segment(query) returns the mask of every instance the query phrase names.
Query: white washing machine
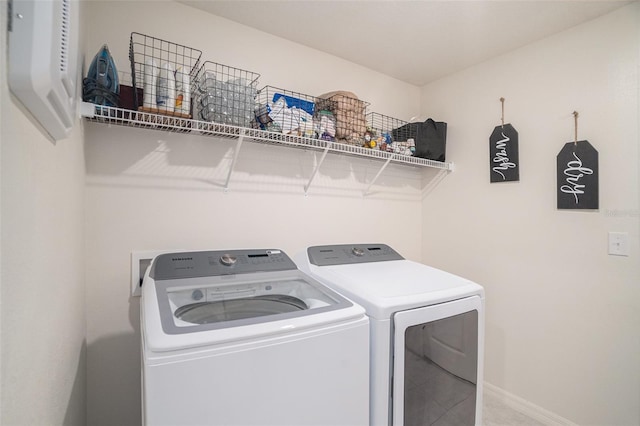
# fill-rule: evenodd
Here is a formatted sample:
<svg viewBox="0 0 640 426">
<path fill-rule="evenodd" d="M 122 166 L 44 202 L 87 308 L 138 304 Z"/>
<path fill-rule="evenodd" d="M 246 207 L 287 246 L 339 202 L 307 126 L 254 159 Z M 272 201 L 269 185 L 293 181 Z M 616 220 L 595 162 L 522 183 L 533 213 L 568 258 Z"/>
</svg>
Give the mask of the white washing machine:
<svg viewBox="0 0 640 426">
<path fill-rule="evenodd" d="M 296 425 L 367 425 L 369 421 L 369 322 L 364 309 L 299 271 L 291 259 L 281 250 L 236 250 L 232 251 L 205 251 L 163 254 L 154 259 L 143 280 L 141 305 L 143 425 Z"/>
<path fill-rule="evenodd" d="M 376 426 L 389 425 L 481 425 L 484 333 L 484 293 L 482 287 L 470 281 L 434 268 L 405 259 L 390 247 L 383 244 L 355 244 L 310 247 L 296 259 L 301 269 L 365 308 L 371 321 L 371 424 Z"/>
</svg>

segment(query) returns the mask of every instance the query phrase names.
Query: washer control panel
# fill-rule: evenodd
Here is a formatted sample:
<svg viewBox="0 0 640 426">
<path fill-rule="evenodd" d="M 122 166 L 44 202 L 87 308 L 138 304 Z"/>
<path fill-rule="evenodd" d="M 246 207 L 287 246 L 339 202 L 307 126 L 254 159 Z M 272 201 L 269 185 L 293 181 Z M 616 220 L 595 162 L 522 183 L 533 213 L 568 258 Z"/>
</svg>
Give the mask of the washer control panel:
<svg viewBox="0 0 640 426">
<path fill-rule="evenodd" d="M 155 258 L 150 273 L 151 278 L 158 280 L 181 279 L 188 278 L 248 273 L 293 270 L 297 269 L 295 263 L 281 250 L 276 249 L 264 250 L 203 251 L 161 254 Z"/>
<path fill-rule="evenodd" d="M 397 260 L 405 260 L 402 256 L 386 244 L 347 244 L 345 245 L 337 245 L 317 246 L 309 247 L 307 251 L 310 263 L 319 266 L 339 265 L 374 262 Z"/>
</svg>

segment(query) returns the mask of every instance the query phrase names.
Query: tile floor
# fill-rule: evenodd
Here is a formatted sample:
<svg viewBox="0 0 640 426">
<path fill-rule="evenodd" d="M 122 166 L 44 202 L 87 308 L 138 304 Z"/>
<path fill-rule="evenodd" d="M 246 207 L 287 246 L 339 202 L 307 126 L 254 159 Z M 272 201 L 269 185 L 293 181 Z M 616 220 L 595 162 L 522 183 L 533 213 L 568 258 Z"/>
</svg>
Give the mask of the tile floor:
<svg viewBox="0 0 640 426">
<path fill-rule="evenodd" d="M 506 405 L 494 396 L 485 392 L 483 396 L 483 426 L 544 426 L 545 424 L 523 414 Z"/>
<path fill-rule="evenodd" d="M 408 350 L 405 360 L 405 426 L 456 426 L 473 424 L 475 407 L 475 385 L 458 377 L 453 375 L 427 359 L 414 354 Z M 483 425 L 488 426 L 543 426 L 543 424 L 509 407 L 490 394 L 485 393 L 483 407 Z"/>
</svg>

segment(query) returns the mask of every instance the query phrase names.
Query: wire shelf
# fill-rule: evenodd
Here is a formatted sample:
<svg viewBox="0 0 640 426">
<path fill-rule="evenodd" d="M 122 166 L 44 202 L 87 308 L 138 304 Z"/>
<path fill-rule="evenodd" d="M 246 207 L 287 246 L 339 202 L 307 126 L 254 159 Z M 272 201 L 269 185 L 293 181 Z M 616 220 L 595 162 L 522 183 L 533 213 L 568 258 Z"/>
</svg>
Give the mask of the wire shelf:
<svg viewBox="0 0 640 426">
<path fill-rule="evenodd" d="M 384 151 L 308 137 L 271 132 L 259 129 L 169 116 L 141 111 L 134 111 L 120 108 L 103 106 L 82 102 L 82 116 L 87 120 L 93 122 L 177 133 L 189 133 L 217 137 L 236 139 L 242 136 L 252 142 L 277 145 L 295 148 L 308 149 L 377 160 L 417 167 L 427 167 L 451 171 L 453 167 L 452 163 L 439 162 L 422 158 L 406 156 Z"/>
</svg>

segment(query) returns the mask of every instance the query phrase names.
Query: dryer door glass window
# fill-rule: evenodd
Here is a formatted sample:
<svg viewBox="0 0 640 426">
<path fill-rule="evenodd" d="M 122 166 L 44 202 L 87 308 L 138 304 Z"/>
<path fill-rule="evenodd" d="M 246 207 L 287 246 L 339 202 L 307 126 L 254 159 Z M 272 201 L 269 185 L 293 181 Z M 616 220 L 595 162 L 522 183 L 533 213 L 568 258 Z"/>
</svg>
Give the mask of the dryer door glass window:
<svg viewBox="0 0 640 426">
<path fill-rule="evenodd" d="M 478 387 L 480 300 L 477 296 L 456 301 L 395 313 L 394 318 L 395 333 L 394 342 L 393 404 L 393 424 L 398 426 L 442 424 L 447 425 L 474 426 L 480 411 L 476 402 L 479 398 Z"/>
<path fill-rule="evenodd" d="M 438 421 L 448 425 L 475 425 L 477 366 L 477 310 L 462 314 L 406 328 L 405 335 L 404 425 L 433 424 Z"/>
</svg>

